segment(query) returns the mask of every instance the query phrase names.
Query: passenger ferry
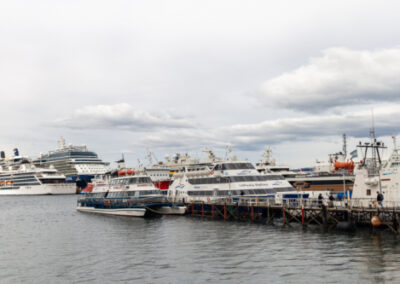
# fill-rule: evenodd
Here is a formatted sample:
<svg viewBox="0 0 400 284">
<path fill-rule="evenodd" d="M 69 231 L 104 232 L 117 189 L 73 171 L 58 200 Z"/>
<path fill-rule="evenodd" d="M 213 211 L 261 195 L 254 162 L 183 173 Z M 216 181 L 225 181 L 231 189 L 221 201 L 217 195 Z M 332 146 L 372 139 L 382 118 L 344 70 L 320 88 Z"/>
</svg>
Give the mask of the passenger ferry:
<svg viewBox="0 0 400 284">
<path fill-rule="evenodd" d="M 108 215 L 134 217 L 143 217 L 147 215 L 160 214 L 176 214 L 181 215 L 185 213 L 185 207 L 181 206 L 173 206 L 166 199 L 159 189 L 155 187 L 150 177 L 144 173 L 139 173 L 130 169 L 118 170 L 118 175 L 115 177 L 110 176 L 108 181 L 104 179 L 95 184 L 93 190 L 87 193 L 83 193 L 78 200 L 77 210 L 81 212 L 95 213 L 99 214 Z"/>
<path fill-rule="evenodd" d="M 75 194 L 76 190 L 75 185 L 67 182 L 65 176 L 57 172 L 57 170 L 53 168 L 45 169 L 36 167 L 32 164 L 27 162 L 22 162 L 19 166 L 0 166 L 0 195 L 47 195 L 70 194 Z"/>
<path fill-rule="evenodd" d="M 35 165 L 43 166 L 45 167 L 54 166 L 58 171 L 66 176 L 68 182 L 76 182 L 77 178 L 87 183 L 97 174 L 105 174 L 108 170 L 108 164 L 99 159 L 96 153 L 87 149 L 86 145 L 80 146 L 66 145 L 65 140 L 62 136 L 59 142 L 60 147 L 54 151 L 50 151 L 48 154 L 42 155 L 34 161 Z"/>
<path fill-rule="evenodd" d="M 238 161 L 232 159 L 215 163 L 211 167 L 207 166 L 199 166 L 187 167 L 184 172 L 175 173 L 173 182 L 168 191 L 168 198 L 173 202 L 181 202 L 185 203 L 198 201 L 203 202 L 211 202 L 226 198 L 255 197 L 274 198 L 276 193 L 281 192 L 293 192 L 296 190 L 280 174 L 260 174 L 250 162 Z"/>
</svg>

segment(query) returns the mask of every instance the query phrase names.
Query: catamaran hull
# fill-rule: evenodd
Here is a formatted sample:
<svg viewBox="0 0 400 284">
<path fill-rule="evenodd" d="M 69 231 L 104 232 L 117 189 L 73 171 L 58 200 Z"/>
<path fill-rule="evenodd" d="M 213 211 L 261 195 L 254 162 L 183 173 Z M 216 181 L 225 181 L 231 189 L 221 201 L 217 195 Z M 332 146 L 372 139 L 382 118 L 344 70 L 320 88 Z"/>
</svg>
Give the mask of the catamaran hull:
<svg viewBox="0 0 400 284">
<path fill-rule="evenodd" d="M 77 211 L 89 213 L 92 213 L 106 215 L 118 216 L 133 217 L 143 217 L 146 213 L 146 209 L 144 208 L 131 208 L 111 209 L 107 209 L 91 207 L 85 207 L 77 206 Z"/>
<path fill-rule="evenodd" d="M 184 215 L 186 212 L 186 207 L 184 206 L 163 206 L 156 210 L 157 215 L 158 214 L 165 215 Z"/>
</svg>

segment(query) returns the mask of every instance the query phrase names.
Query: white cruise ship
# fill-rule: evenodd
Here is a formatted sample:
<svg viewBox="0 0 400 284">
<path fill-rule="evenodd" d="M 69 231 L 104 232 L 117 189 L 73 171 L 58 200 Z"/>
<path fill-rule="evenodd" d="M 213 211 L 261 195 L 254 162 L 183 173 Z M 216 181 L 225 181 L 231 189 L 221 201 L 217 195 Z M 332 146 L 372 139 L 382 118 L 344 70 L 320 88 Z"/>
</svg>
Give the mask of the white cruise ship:
<svg viewBox="0 0 400 284">
<path fill-rule="evenodd" d="M 59 143 L 60 147 L 54 151 L 50 151 L 48 154 L 42 155 L 34 161 L 35 165 L 46 166 L 44 167 L 54 166 L 58 171 L 66 176 L 68 182 L 75 182 L 78 177 L 82 180 L 88 183 L 96 174 L 105 174 L 108 170 L 108 164 L 99 159 L 96 153 L 87 149 L 86 145 L 80 146 L 66 145 L 65 141 L 62 137 Z"/>
<path fill-rule="evenodd" d="M 66 182 L 66 177 L 63 175 L 58 173 L 56 169 L 52 168 L 47 169 L 35 167 L 33 164 L 24 162 L 17 166 L 0 166 L 0 195 L 43 195 L 66 194 L 76 194 L 76 188 L 74 184 Z"/>
<path fill-rule="evenodd" d="M 230 197 L 234 198 L 243 196 L 256 197 L 268 197 L 273 198 L 277 192 L 293 192 L 296 190 L 281 175 L 275 174 L 260 174 L 250 162 L 231 160 L 216 162 L 211 166 L 200 166 L 186 167 L 184 172 L 175 173 L 173 182 L 168 191 L 168 198 L 173 202 L 181 202 L 185 203 L 199 201 L 206 202 L 210 202 Z"/>
</svg>

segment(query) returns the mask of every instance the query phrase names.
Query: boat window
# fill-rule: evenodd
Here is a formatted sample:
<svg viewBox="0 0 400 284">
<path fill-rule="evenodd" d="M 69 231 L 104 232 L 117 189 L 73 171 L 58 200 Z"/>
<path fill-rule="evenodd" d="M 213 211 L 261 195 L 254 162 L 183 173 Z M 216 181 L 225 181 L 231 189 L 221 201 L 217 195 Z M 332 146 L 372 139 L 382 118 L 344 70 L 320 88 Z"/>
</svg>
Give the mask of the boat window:
<svg viewBox="0 0 400 284">
<path fill-rule="evenodd" d="M 125 185 L 129 184 L 129 179 L 123 178 L 125 179 L 121 179 L 119 183 L 119 185 L 122 185 L 120 186 Z"/>
<path fill-rule="evenodd" d="M 200 191 L 190 191 L 186 192 L 189 194 L 187 195 L 194 196 L 212 196 L 213 194 L 213 192 L 211 191 L 202 190 Z"/>
<path fill-rule="evenodd" d="M 136 184 L 138 179 L 136 178 L 130 178 L 129 180 L 129 184 Z"/>
<path fill-rule="evenodd" d="M 247 182 L 254 181 L 252 182 L 259 181 L 278 180 L 283 180 L 284 178 L 280 175 L 260 175 L 258 176 L 233 176 L 229 177 L 230 181 L 233 182 Z"/>
<path fill-rule="evenodd" d="M 188 182 L 191 184 L 215 184 L 228 183 L 229 181 L 230 180 L 226 177 L 215 177 L 211 178 L 204 178 L 188 179 Z"/>
<path fill-rule="evenodd" d="M 255 169 L 253 165 L 250 163 L 226 163 L 222 164 L 222 170 L 233 170 L 250 169 Z"/>
<path fill-rule="evenodd" d="M 148 177 L 141 177 L 137 180 L 139 180 L 138 183 L 143 184 L 147 184 L 151 183 L 151 179 Z"/>
</svg>

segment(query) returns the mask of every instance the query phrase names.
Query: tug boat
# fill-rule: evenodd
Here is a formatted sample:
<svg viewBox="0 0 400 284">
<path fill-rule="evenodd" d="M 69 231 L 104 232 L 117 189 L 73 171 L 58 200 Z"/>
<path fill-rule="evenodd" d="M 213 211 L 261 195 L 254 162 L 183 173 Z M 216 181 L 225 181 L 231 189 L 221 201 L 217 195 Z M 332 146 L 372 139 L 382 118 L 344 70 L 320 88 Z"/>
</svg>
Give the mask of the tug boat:
<svg viewBox="0 0 400 284">
<path fill-rule="evenodd" d="M 155 187 L 150 177 L 144 173 L 136 172 L 131 169 L 119 169 L 116 176 L 109 175 L 103 178 L 103 180 L 99 180 L 94 184 L 92 192 L 83 192 L 78 200 L 77 210 L 81 212 L 94 213 L 106 215 L 133 217 L 143 217 L 147 216 L 168 214 L 181 215 L 186 212 L 185 207 L 181 206 L 175 206 L 167 201 L 165 197 L 158 188 Z"/>
</svg>

